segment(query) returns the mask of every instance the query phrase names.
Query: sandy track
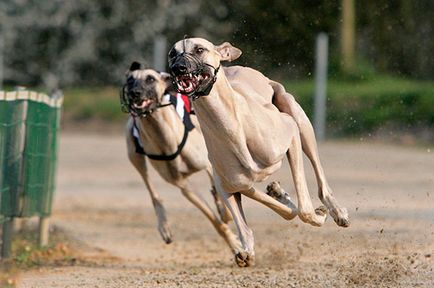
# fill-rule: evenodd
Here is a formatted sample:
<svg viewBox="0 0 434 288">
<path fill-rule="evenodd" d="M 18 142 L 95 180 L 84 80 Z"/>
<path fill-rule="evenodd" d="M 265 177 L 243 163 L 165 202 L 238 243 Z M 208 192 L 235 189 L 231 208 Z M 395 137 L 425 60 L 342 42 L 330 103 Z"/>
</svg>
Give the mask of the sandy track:
<svg viewBox="0 0 434 288">
<path fill-rule="evenodd" d="M 152 178 L 163 198 L 168 211 L 175 242 L 165 246 L 157 231 L 155 217 L 149 197 L 138 175 L 129 164 L 126 158 L 123 138 L 118 135 L 102 136 L 92 135 L 62 134 L 61 139 L 58 183 L 53 222 L 71 235 L 89 246 L 101 249 L 121 260 L 100 265 L 51 268 L 23 274 L 18 287 L 280 287 L 434 287 L 434 151 L 424 148 L 408 148 L 368 143 L 324 143 L 320 148 L 327 175 L 337 198 L 350 211 L 351 227 L 346 229 L 338 228 L 330 218 L 323 228 L 314 228 L 303 223 L 298 219 L 288 223 L 263 206 L 246 199 L 244 203 L 249 224 L 255 233 L 257 265 L 253 268 L 241 269 L 235 266 L 230 252 L 205 218 L 181 196 L 177 189 L 166 184 L 152 171 Z M 273 178 L 279 180 L 288 191 L 293 190 L 289 170 L 286 164 Z M 195 182 L 210 202 L 209 184 L 203 175 L 196 175 Z M 306 162 L 310 191 L 315 203 L 319 204 L 316 194 L 315 183 L 310 166 Z"/>
</svg>

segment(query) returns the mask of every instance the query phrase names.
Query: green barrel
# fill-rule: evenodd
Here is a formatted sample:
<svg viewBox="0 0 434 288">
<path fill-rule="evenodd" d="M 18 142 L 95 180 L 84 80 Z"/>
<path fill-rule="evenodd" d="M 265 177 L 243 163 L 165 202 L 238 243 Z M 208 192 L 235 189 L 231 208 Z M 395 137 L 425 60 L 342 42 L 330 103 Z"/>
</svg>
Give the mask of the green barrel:
<svg viewBox="0 0 434 288">
<path fill-rule="evenodd" d="M 1 182 L 2 196 L 0 214 L 11 217 L 47 216 L 51 214 L 52 200 L 55 187 L 55 177 L 57 158 L 57 133 L 59 126 L 62 98 L 54 99 L 44 94 L 26 91 L 6 93 L 11 95 L 16 93 L 16 100 L 3 103 L 0 97 L 0 113 L 4 115 L 0 119 L 6 123 L 5 127 L 10 127 L 9 135 L 2 132 L 1 141 L 7 143 L 15 139 L 13 144 L 6 146 L 0 155 L 10 155 L 4 159 L 15 159 L 16 163 L 11 160 L 2 162 L 14 162 L 6 168 L 13 166 L 14 169 L 3 169 Z M 10 109 L 12 107 L 16 110 Z"/>
<path fill-rule="evenodd" d="M 17 100 L 8 93 L 4 93 L 0 92 L 0 165 L 1 169 L 0 174 L 0 214 L 4 216 L 14 216 L 19 209 L 19 199 L 22 189 L 22 183 L 19 182 L 22 177 L 23 156 L 25 133 L 25 119 L 27 108 L 27 101 L 23 100 Z"/>
<path fill-rule="evenodd" d="M 43 103 L 33 101 L 29 101 L 26 122 L 26 135 L 24 155 L 24 160 L 23 187 L 24 193 L 22 209 L 22 216 L 30 216 L 34 215 L 47 216 L 51 213 L 53 194 L 55 187 L 55 174 L 57 158 L 57 133 L 59 125 L 60 111 L 60 107 L 53 107 Z"/>
</svg>

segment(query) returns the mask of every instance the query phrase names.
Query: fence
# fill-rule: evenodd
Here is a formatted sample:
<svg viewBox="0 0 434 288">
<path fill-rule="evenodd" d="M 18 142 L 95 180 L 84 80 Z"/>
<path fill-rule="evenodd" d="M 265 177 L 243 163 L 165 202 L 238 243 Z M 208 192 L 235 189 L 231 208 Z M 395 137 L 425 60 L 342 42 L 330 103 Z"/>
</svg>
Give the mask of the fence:
<svg viewBox="0 0 434 288">
<path fill-rule="evenodd" d="M 41 245 L 46 245 L 48 241 L 48 218 L 51 213 L 52 202 L 55 185 L 55 175 L 57 159 L 57 133 L 59 125 L 61 107 L 63 100 L 63 96 L 54 96 L 50 97 L 44 94 L 31 91 L 0 92 L 0 221 L 3 225 L 2 257 L 7 258 L 10 254 L 10 249 L 14 218 L 23 217 L 40 216 L 40 234 L 39 241 Z"/>
</svg>

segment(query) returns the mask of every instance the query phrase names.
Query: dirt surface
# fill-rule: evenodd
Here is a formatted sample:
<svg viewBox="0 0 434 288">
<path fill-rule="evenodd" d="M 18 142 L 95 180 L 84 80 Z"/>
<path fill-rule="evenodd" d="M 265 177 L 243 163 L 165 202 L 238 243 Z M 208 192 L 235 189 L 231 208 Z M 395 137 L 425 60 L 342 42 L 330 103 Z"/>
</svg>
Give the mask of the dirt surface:
<svg viewBox="0 0 434 288">
<path fill-rule="evenodd" d="M 326 143 L 321 145 L 320 152 L 330 183 L 339 202 L 350 210 L 351 226 L 345 229 L 337 227 L 330 218 L 323 228 L 311 227 L 297 219 L 287 222 L 267 208 L 248 199 L 243 199 L 248 222 L 255 234 L 256 248 L 256 266 L 242 269 L 235 266 L 231 252 L 202 214 L 183 198 L 177 189 L 167 184 L 152 170 L 153 181 L 165 202 L 175 241 L 169 245 L 164 244 L 156 228 L 156 220 L 150 199 L 139 176 L 128 162 L 125 154 L 124 141 L 121 135 L 100 136 L 99 135 L 61 134 L 58 185 L 52 222 L 84 245 L 101 250 L 119 260 L 93 265 L 77 265 L 69 267 L 49 267 L 21 275 L 18 287 L 290 287 L 434 287 L 434 149 L 401 147 L 361 142 L 354 143 Z M 279 179 L 286 190 L 293 191 L 289 169 L 286 163 L 270 180 Z M 211 202 L 207 177 L 200 174 L 194 176 L 194 183 L 203 190 L 203 195 Z M 319 205 L 311 167 L 306 163 L 310 191 L 315 205 Z M 257 186 L 263 188 L 268 182 Z"/>
</svg>

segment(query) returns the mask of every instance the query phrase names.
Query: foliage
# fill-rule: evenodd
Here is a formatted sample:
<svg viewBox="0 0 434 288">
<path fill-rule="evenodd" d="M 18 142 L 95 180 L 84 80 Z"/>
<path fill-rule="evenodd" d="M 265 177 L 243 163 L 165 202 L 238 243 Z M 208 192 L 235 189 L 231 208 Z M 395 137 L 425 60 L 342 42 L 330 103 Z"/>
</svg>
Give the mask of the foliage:
<svg viewBox="0 0 434 288">
<path fill-rule="evenodd" d="M 377 129 L 386 127 L 398 130 L 402 132 L 421 127 L 434 128 L 434 82 L 412 81 L 378 75 L 365 80 L 351 81 L 339 81 L 333 80 L 328 82 L 327 121 L 329 130 L 337 136 L 341 135 L 357 135 L 373 132 Z M 314 87 L 312 81 L 302 81 L 300 82 L 290 82 L 286 83 L 287 90 L 292 92 L 310 117 L 312 117 L 313 105 L 313 95 Z"/>
<path fill-rule="evenodd" d="M 183 1 L 169 5 L 170 1 L 141 1 L 137 0 L 119 1 L 108 0 L 94 1 L 79 0 L 73 1 L 59 0 L 55 1 L 17 0 L 6 0 L 0 2 L 0 33 L 5 42 L 5 76 L 22 85 L 42 84 L 55 87 L 59 81 L 61 86 L 83 83 L 89 84 L 102 83 L 115 83 L 119 81 L 121 74 L 132 60 L 142 60 L 149 55 L 155 35 L 167 32 L 167 26 L 176 29 L 182 25 L 184 18 L 197 12 L 197 5 L 195 0 Z"/>
<path fill-rule="evenodd" d="M 386 127 L 398 130 L 407 130 L 417 127 L 434 128 L 434 82 L 412 81 L 380 75 L 370 75 L 367 77 L 348 80 L 331 80 L 328 84 L 327 120 L 329 132 L 336 136 L 360 135 L 366 133 L 371 133 L 377 129 Z M 120 111 L 118 88 L 106 88 L 73 88 L 65 90 L 65 103 L 64 108 L 68 121 L 78 121 L 101 120 L 117 123 L 125 120 L 127 116 Z M 312 80 L 301 80 L 285 82 L 286 90 L 293 95 L 312 120 L 314 84 Z"/>
<path fill-rule="evenodd" d="M 404 0 L 394 1 L 386 1 L 367 0 L 363 1 L 354 1 L 357 3 L 356 8 L 358 12 L 358 48 L 364 58 L 370 59 L 372 63 L 378 71 L 390 73 L 397 75 L 407 75 L 414 78 L 433 79 L 434 73 L 434 58 L 431 56 L 434 45 L 434 28 L 433 24 L 434 14 L 434 1 L 428 0 L 408 1 Z"/>
<path fill-rule="evenodd" d="M 230 41 L 244 51 L 239 63 L 254 67 L 278 79 L 303 79 L 311 74 L 314 58 L 313 51 L 315 35 L 323 30 L 330 34 L 331 63 L 337 73 L 339 65 L 340 1 L 291 1 L 241 0 L 237 1 L 219 0 L 161 0 L 128 0 L 124 1 L 104 0 L 96 1 L 74 0 L 2 0 L 0 4 L 0 41 L 4 41 L 5 78 L 9 83 L 30 86 L 43 85 L 49 88 L 59 85 L 63 87 L 75 85 L 118 85 L 122 80 L 122 74 L 131 61 L 140 60 L 150 67 L 154 38 L 160 35 L 166 35 L 169 45 L 185 35 L 206 37 L 216 43 Z M 389 1 L 356 1 L 357 29 L 356 33 L 358 56 L 378 71 L 426 79 L 433 79 L 434 57 L 431 57 L 434 38 L 433 34 L 434 2 L 430 0 L 409 1 L 405 0 Z"/>
<path fill-rule="evenodd" d="M 113 122 L 120 121 L 126 118 L 125 114 L 120 111 L 119 90 L 113 87 L 95 87 L 93 88 L 72 88 L 65 90 L 64 110 L 66 118 L 73 121 L 84 121 L 92 119 L 96 119 Z"/>
<path fill-rule="evenodd" d="M 234 27 L 232 39 L 245 52 L 241 60 L 243 64 L 266 72 L 272 76 L 283 79 L 298 77 L 305 78 L 314 67 L 314 45 L 316 35 L 320 32 L 326 32 L 330 35 L 332 46 L 336 51 L 338 21 L 339 17 L 339 1 L 274 1 L 272 6 L 269 1 L 257 0 L 253 1 L 234 1 L 231 8 L 231 20 Z"/>
</svg>

